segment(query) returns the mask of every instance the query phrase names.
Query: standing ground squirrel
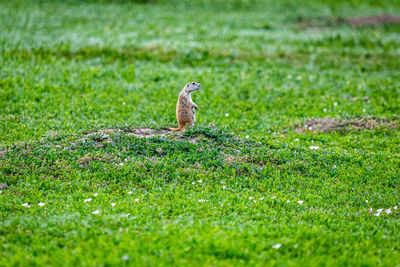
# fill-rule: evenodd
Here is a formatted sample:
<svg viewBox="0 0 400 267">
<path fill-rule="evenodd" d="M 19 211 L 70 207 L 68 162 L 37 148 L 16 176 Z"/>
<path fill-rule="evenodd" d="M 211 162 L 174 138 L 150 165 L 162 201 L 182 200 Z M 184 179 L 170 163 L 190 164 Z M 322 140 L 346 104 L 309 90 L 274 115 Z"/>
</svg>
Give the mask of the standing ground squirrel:
<svg viewBox="0 0 400 267">
<path fill-rule="evenodd" d="M 200 84 L 195 82 L 191 82 L 186 84 L 179 95 L 179 96 L 176 108 L 176 116 L 178 123 L 178 128 L 172 128 L 168 127 L 169 130 L 174 131 L 180 131 L 186 129 L 186 125 L 194 126 L 195 120 L 195 113 L 194 109 L 198 110 L 198 106 L 192 101 L 191 96 L 191 92 L 199 90 Z"/>
</svg>

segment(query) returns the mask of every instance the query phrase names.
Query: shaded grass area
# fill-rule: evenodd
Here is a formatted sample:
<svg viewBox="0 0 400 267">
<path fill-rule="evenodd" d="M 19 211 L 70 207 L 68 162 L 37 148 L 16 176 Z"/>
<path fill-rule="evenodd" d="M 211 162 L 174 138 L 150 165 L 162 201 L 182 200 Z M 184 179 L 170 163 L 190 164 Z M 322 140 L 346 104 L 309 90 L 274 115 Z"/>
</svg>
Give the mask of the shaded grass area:
<svg viewBox="0 0 400 267">
<path fill-rule="evenodd" d="M 118 61 L 129 63 L 137 61 L 159 61 L 164 63 L 172 61 L 176 64 L 185 67 L 221 65 L 233 63 L 250 62 L 265 63 L 266 60 L 270 60 L 275 63 L 293 66 L 299 66 L 311 61 L 320 70 L 332 69 L 351 70 L 357 70 L 361 72 L 392 71 L 398 71 L 400 58 L 398 54 L 382 53 L 373 54 L 367 53 L 359 55 L 343 51 L 333 55 L 331 51 L 278 51 L 275 53 L 260 52 L 251 50 L 243 50 L 236 52 L 229 52 L 225 51 L 196 48 L 186 51 L 180 51 L 159 46 L 139 47 L 130 46 L 132 47 L 109 48 L 111 47 L 87 47 L 79 49 L 75 51 L 69 48 L 61 47 L 57 49 L 10 50 L 3 53 L 4 60 L 26 60 L 50 62 L 56 60 L 83 61 L 94 59 L 100 59 L 107 63 Z"/>
</svg>

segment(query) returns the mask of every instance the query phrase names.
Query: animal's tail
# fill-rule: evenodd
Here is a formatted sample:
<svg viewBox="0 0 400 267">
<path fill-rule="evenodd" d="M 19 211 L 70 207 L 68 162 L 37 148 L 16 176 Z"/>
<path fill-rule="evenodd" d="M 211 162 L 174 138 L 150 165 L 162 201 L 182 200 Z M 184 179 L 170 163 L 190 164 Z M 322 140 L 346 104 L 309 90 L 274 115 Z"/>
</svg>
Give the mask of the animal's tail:
<svg viewBox="0 0 400 267">
<path fill-rule="evenodd" d="M 174 132 L 176 131 L 180 131 L 182 129 L 178 127 L 179 128 L 174 128 L 168 127 L 167 129 Z"/>
</svg>

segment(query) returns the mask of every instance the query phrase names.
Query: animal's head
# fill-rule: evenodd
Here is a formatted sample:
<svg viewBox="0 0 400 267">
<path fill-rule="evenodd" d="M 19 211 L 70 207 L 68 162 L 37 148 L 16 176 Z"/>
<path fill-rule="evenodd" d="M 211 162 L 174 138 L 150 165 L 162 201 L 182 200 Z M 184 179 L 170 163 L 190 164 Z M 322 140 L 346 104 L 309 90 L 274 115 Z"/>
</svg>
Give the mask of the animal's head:
<svg viewBox="0 0 400 267">
<path fill-rule="evenodd" d="M 199 90 L 200 86 L 200 84 L 196 82 L 189 82 L 191 83 L 187 83 L 184 88 L 185 91 L 189 93 L 195 91 Z"/>
</svg>

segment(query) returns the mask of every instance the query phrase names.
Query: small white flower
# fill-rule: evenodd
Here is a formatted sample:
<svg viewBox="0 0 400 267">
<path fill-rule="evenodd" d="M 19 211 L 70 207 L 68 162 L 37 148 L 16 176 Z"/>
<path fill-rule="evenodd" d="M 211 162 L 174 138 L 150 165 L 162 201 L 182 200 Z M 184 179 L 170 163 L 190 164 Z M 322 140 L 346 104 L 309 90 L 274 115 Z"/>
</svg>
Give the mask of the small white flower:
<svg viewBox="0 0 400 267">
<path fill-rule="evenodd" d="M 30 205 L 28 203 L 24 203 L 23 205 L 22 203 L 22 206 L 30 208 Z"/>
<path fill-rule="evenodd" d="M 250 196 L 249 199 L 250 200 L 252 200 L 254 198 Z"/>
<path fill-rule="evenodd" d="M 339 104 L 336 102 L 334 102 L 334 106 L 337 106 Z"/>
<path fill-rule="evenodd" d="M 221 180 L 221 184 L 224 184 L 226 182 L 222 181 Z"/>
<path fill-rule="evenodd" d="M 37 204 L 41 207 L 45 205 L 45 203 L 41 202 Z"/>
<path fill-rule="evenodd" d="M 373 211 L 372 207 L 371 209 L 370 207 L 369 212 L 372 213 Z"/>
<path fill-rule="evenodd" d="M 312 129 L 311 125 L 310 127 L 308 127 L 309 130 L 313 130 Z"/>
<path fill-rule="evenodd" d="M 126 105 L 126 102 L 122 102 L 123 105 Z"/>
<path fill-rule="evenodd" d="M 276 196 L 272 196 L 272 199 L 276 199 Z"/>
<path fill-rule="evenodd" d="M 130 195 L 134 192 L 131 191 L 129 191 L 128 194 Z"/>
<path fill-rule="evenodd" d="M 128 255 L 124 255 L 123 258 L 124 261 L 127 261 L 129 259 Z"/>
<path fill-rule="evenodd" d="M 366 111 L 365 107 L 363 110 L 364 114 Z"/>
<path fill-rule="evenodd" d="M 204 181 L 202 180 L 198 180 L 198 183 L 202 183 Z"/>
<path fill-rule="evenodd" d="M 122 232 L 123 230 L 122 226 L 121 228 L 120 226 L 119 231 Z"/>
<path fill-rule="evenodd" d="M 287 203 L 290 203 L 290 200 L 287 200 Z"/>
<path fill-rule="evenodd" d="M 2 193 L 1 189 L 0 191 L 0 195 Z"/>
<path fill-rule="evenodd" d="M 225 113 L 225 116 L 228 117 L 229 115 L 229 113 Z"/>
<path fill-rule="evenodd" d="M 379 213 L 375 213 L 374 216 L 379 216 L 381 214 Z"/>
<path fill-rule="evenodd" d="M 333 169 L 336 169 L 337 166 L 335 165 L 333 165 Z"/>
<path fill-rule="evenodd" d="M 91 213 L 93 214 L 97 214 L 96 215 L 100 213 L 100 211 L 98 210 L 95 211 Z"/>
<path fill-rule="evenodd" d="M 123 163 L 119 163 L 120 166 L 123 166 L 125 164 Z"/>
<path fill-rule="evenodd" d="M 279 249 L 281 246 L 282 245 L 278 243 L 278 244 L 273 245 L 272 248 L 277 249 Z"/>
<path fill-rule="evenodd" d="M 397 205 L 392 208 L 395 210 L 397 210 L 398 206 Z"/>
<path fill-rule="evenodd" d="M 195 185 L 195 182 L 192 182 L 192 185 Z"/>
<path fill-rule="evenodd" d="M 93 201 L 92 200 L 92 198 L 87 198 L 89 199 L 85 199 L 84 202 L 85 203 Z"/>
<path fill-rule="evenodd" d="M 197 201 L 199 202 L 205 202 L 205 200 L 204 199 L 200 199 L 200 200 Z"/>
<path fill-rule="evenodd" d="M 319 148 L 319 146 L 310 146 L 309 149 L 314 150 L 318 150 Z"/>
<path fill-rule="evenodd" d="M 385 212 L 386 214 L 390 214 L 391 213 L 391 209 L 389 208 L 390 209 L 386 209 Z"/>
<path fill-rule="evenodd" d="M 296 138 L 295 141 L 298 142 L 299 140 L 300 139 Z"/>
<path fill-rule="evenodd" d="M 244 138 L 249 139 L 249 135 L 245 135 L 247 136 Z"/>
<path fill-rule="evenodd" d="M 116 206 L 116 203 L 111 203 L 111 206 L 114 207 Z"/>
<path fill-rule="evenodd" d="M 140 200 L 137 198 L 133 201 L 138 202 Z"/>
<path fill-rule="evenodd" d="M 98 193 L 95 193 L 92 195 L 97 196 L 98 196 Z"/>
<path fill-rule="evenodd" d="M 265 197 L 261 197 L 260 200 L 263 200 L 264 198 Z"/>
<path fill-rule="evenodd" d="M 366 200 L 364 201 L 367 203 L 370 201 Z"/>
<path fill-rule="evenodd" d="M 302 76 L 297 76 L 296 79 L 298 80 L 302 80 Z"/>
<path fill-rule="evenodd" d="M 124 161 L 127 162 L 128 160 L 129 159 L 125 158 Z"/>
<path fill-rule="evenodd" d="M 302 205 L 304 201 L 300 200 L 296 202 L 299 204 Z"/>
<path fill-rule="evenodd" d="M 256 203 L 256 200 L 252 201 L 255 203 Z"/>
<path fill-rule="evenodd" d="M 221 203 L 220 206 L 221 207 L 225 204 Z"/>
<path fill-rule="evenodd" d="M 377 212 L 380 213 L 384 210 L 382 209 L 378 209 Z"/>
<path fill-rule="evenodd" d="M 227 186 L 222 186 L 223 189 L 226 189 Z"/>
<path fill-rule="evenodd" d="M 327 109 L 325 108 L 324 107 L 323 112 L 327 112 Z"/>
</svg>

